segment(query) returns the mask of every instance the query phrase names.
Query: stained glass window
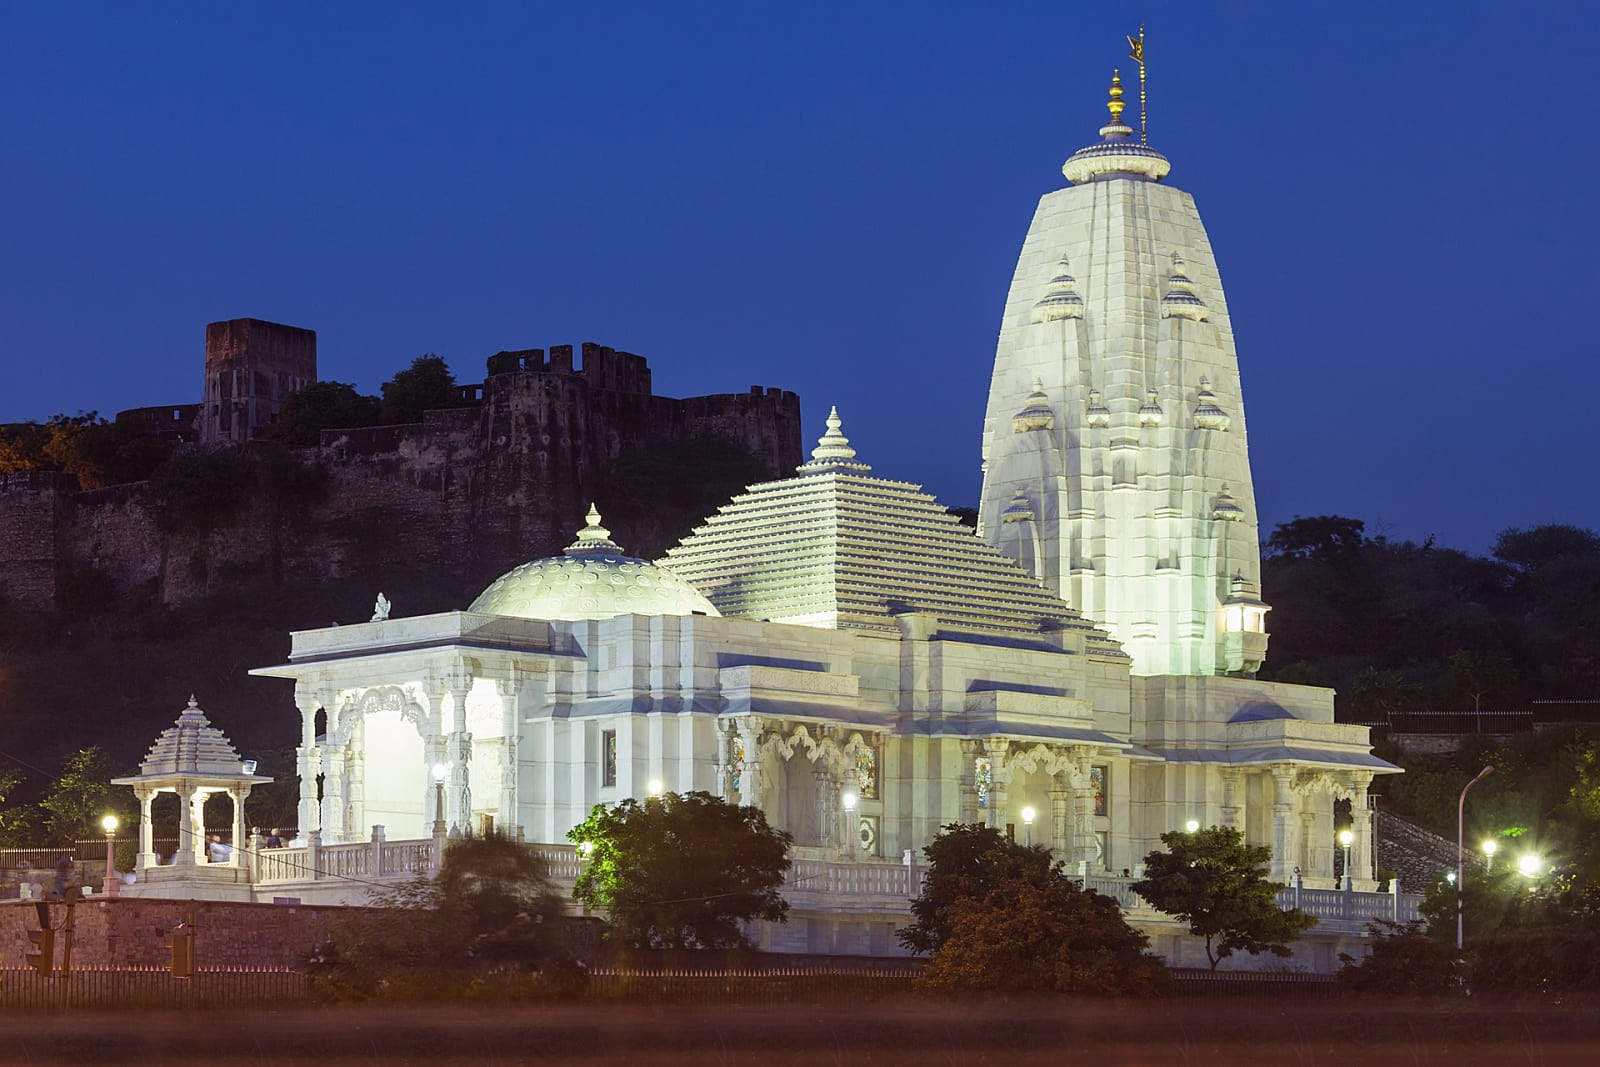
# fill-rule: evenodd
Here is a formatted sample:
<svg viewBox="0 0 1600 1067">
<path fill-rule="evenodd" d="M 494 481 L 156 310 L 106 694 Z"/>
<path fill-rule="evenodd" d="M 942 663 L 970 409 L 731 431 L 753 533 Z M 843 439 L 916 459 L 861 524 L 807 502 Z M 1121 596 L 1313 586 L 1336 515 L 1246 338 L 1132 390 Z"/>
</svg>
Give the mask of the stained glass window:
<svg viewBox="0 0 1600 1067">
<path fill-rule="evenodd" d="M 978 808 L 988 808 L 992 783 L 992 761 L 986 757 L 978 757 L 975 761 L 975 785 Z"/>
<path fill-rule="evenodd" d="M 611 787 L 617 784 L 617 732 L 613 730 L 603 730 L 602 735 L 602 786 Z"/>
<path fill-rule="evenodd" d="M 869 746 L 857 751 L 855 758 L 859 797 L 863 799 L 876 799 L 876 761 L 875 750 Z"/>
<path fill-rule="evenodd" d="M 745 752 L 742 737 L 735 735 L 729 739 L 729 762 L 731 769 L 731 789 L 736 790 L 741 790 L 745 766 Z"/>
<path fill-rule="evenodd" d="M 1108 771 L 1107 765 L 1093 765 L 1090 769 L 1090 780 L 1094 798 L 1094 816 L 1101 817 L 1108 815 L 1107 791 Z"/>
</svg>

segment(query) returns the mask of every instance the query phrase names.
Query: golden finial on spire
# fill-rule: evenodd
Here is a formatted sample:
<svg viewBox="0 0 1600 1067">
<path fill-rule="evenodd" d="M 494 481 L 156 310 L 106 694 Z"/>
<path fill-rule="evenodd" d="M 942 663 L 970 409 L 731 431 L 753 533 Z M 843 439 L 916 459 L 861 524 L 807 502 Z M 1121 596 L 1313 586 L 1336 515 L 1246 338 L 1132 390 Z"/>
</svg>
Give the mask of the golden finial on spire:
<svg viewBox="0 0 1600 1067">
<path fill-rule="evenodd" d="M 1109 93 L 1110 98 L 1107 105 L 1108 110 L 1111 116 L 1111 125 L 1122 125 L 1121 114 L 1126 106 L 1122 99 L 1124 92 L 1120 82 L 1120 71 L 1114 67 L 1113 76 Z"/>
</svg>

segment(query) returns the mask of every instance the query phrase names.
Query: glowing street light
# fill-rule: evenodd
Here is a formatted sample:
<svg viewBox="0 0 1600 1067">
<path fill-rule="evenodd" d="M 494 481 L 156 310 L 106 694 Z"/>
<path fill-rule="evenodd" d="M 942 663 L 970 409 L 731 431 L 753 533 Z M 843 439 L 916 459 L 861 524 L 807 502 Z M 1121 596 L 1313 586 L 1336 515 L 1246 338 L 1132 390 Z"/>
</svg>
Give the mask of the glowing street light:
<svg viewBox="0 0 1600 1067">
<path fill-rule="evenodd" d="M 1493 838 L 1483 841 L 1482 849 L 1486 857 L 1488 870 L 1492 872 L 1493 866 L 1493 861 L 1499 843 Z"/>
<path fill-rule="evenodd" d="M 1031 806 L 1025 806 L 1020 813 L 1023 820 L 1025 828 L 1025 847 L 1031 847 L 1031 829 L 1037 814 L 1036 809 Z"/>
<path fill-rule="evenodd" d="M 106 834 L 107 849 L 106 856 L 106 873 L 103 884 L 103 891 L 107 897 L 119 897 L 119 881 L 116 873 L 114 852 L 115 834 L 120 822 L 115 815 L 109 814 L 102 819 L 102 826 Z"/>
<path fill-rule="evenodd" d="M 1351 864 L 1351 848 L 1354 838 L 1353 831 L 1346 829 L 1338 833 L 1338 839 L 1344 850 L 1343 877 L 1342 888 L 1348 890 L 1352 888 Z"/>
<path fill-rule="evenodd" d="M 1455 882 L 1457 899 L 1457 951 L 1461 953 L 1463 946 L 1463 902 L 1462 897 L 1464 878 L 1464 806 L 1467 793 L 1471 787 L 1494 772 L 1494 765 L 1486 765 L 1475 778 L 1468 782 L 1461 792 L 1458 803 L 1458 860 L 1457 877 Z"/>
<path fill-rule="evenodd" d="M 1191 819 L 1186 822 L 1185 827 L 1186 831 L 1190 833 L 1194 833 L 1198 831 L 1200 827 L 1199 820 Z"/>
<path fill-rule="evenodd" d="M 1543 868 L 1542 860 L 1534 854 L 1528 853 L 1518 859 L 1518 871 L 1526 877 L 1536 877 L 1542 872 Z"/>
<path fill-rule="evenodd" d="M 664 786 L 662 780 L 658 778 L 652 778 L 648 780 L 646 787 L 648 796 L 653 797 L 660 797 L 664 791 Z"/>
</svg>

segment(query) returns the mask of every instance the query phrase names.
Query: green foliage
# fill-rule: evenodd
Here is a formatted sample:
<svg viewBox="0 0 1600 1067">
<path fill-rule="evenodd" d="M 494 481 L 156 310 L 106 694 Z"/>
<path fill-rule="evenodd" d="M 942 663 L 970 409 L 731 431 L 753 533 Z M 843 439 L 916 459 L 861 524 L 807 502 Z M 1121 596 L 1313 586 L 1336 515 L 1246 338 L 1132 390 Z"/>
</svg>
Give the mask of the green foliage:
<svg viewBox="0 0 1600 1067">
<path fill-rule="evenodd" d="M 595 489 L 596 502 L 608 525 L 625 537 L 625 548 L 644 558 L 655 558 L 690 532 L 710 514 L 748 486 L 771 479 L 775 475 L 765 462 L 742 444 L 715 437 L 700 437 L 681 442 L 653 442 L 647 447 L 622 453 L 609 467 Z"/>
<path fill-rule="evenodd" d="M 16 795 L 23 780 L 19 772 L 10 770 L 0 771 L 0 847 L 27 847 L 37 842 L 38 812 L 33 805 L 16 803 Z"/>
<path fill-rule="evenodd" d="M 919 990 L 931 992 L 1049 992 L 1112 995 L 1149 995 L 1169 990 L 1170 978 L 1160 960 L 1148 953 L 1148 938 L 1127 924 L 1116 901 L 1080 888 L 1043 849 L 1018 846 L 993 829 L 958 824 L 947 826 L 924 851 L 930 862 L 923 892 L 912 906 L 917 923 L 899 932 L 902 942 L 917 951 L 932 950 L 932 959 L 915 984 Z"/>
<path fill-rule="evenodd" d="M 0 474 L 34 470 L 60 471 L 74 476 L 84 490 L 144 480 L 172 449 L 136 420 L 105 421 L 92 411 L 75 415 L 55 414 L 45 424 L 27 423 L 0 430 Z"/>
<path fill-rule="evenodd" d="M 574 896 L 592 908 L 608 913 L 608 937 L 632 948 L 729 948 L 747 945 L 739 924 L 749 920 L 786 921 L 788 905 L 779 892 L 791 863 L 788 853 L 793 838 L 769 825 L 763 813 L 753 806 L 736 806 L 702 791 L 669 794 L 639 802 L 629 798 L 613 806 L 599 805 L 567 835 L 585 855 L 584 868 L 575 885 Z"/>
<path fill-rule="evenodd" d="M 1336 984 L 1342 991 L 1351 993 L 1412 996 L 1453 994 L 1461 990 L 1461 975 L 1453 944 L 1430 935 L 1422 921 L 1403 924 L 1380 921 L 1369 926 L 1369 954 L 1360 961 L 1345 953 L 1338 955 L 1343 965 L 1335 975 Z"/>
<path fill-rule="evenodd" d="M 102 834 L 101 819 L 107 814 L 116 814 L 126 824 L 135 818 L 131 794 L 126 790 L 110 785 L 110 779 L 117 776 L 118 769 L 100 747 L 93 746 L 78 751 L 67 758 L 58 776 L 48 788 L 39 803 L 44 839 L 50 845 L 69 845 L 77 841 L 92 839 Z"/>
<path fill-rule="evenodd" d="M 1262 585 L 1275 609 L 1271 657 L 1263 676 L 1294 681 L 1307 664 L 1337 690 L 1341 716 L 1375 721 L 1409 710 L 1501 710 L 1525 700 L 1588 699 L 1600 693 L 1600 534 L 1570 526 L 1554 525 L 1504 531 L 1489 558 L 1437 546 L 1431 538 L 1419 543 L 1367 537 L 1360 520 L 1321 515 L 1280 525 L 1267 540 Z"/>
<path fill-rule="evenodd" d="M 1359 553 L 1365 541 L 1363 521 L 1337 516 L 1296 517 L 1292 521 L 1278 525 L 1268 539 L 1265 548 L 1268 555 L 1297 559 L 1329 562 L 1349 560 Z"/>
<path fill-rule="evenodd" d="M 381 423 L 388 425 L 421 422 L 425 411 L 464 406 L 454 376 L 443 358 L 430 353 L 414 360 L 409 368 L 398 373 L 381 387 Z"/>
<path fill-rule="evenodd" d="M 0 427 L 0 475 L 47 469 L 48 462 L 44 450 L 49 438 L 49 429 L 36 422 L 28 422 Z"/>
<path fill-rule="evenodd" d="M 379 398 L 360 394 L 352 384 L 328 380 L 310 383 L 285 398 L 276 422 L 261 433 L 261 438 L 291 447 L 311 447 L 319 444 L 321 430 L 365 427 L 379 424 L 381 417 L 381 404 Z"/>
<path fill-rule="evenodd" d="M 436 987 L 445 975 L 559 968 L 568 951 L 561 904 L 541 860 L 532 849 L 499 833 L 450 843 L 436 878 L 421 878 L 377 895 L 372 909 L 354 910 L 333 922 L 327 943 L 313 952 L 309 962 L 315 979 L 328 991 L 341 996 L 368 996 L 388 992 L 388 985 Z"/>
<path fill-rule="evenodd" d="M 1160 836 L 1167 850 L 1148 853 L 1145 859 L 1145 877 L 1131 887 L 1153 907 L 1189 924 L 1190 933 L 1204 938 L 1211 969 L 1240 949 L 1254 955 L 1266 951 L 1283 958 L 1292 954 L 1287 945 L 1317 921 L 1296 909 L 1282 910 L 1274 899 L 1283 886 L 1266 878 L 1271 856 L 1270 847 L 1246 845 L 1240 830 L 1215 826 L 1191 832 L 1173 831 Z"/>
<path fill-rule="evenodd" d="M 231 520 L 248 504 L 255 485 L 255 467 L 247 453 L 231 448 L 185 450 L 175 454 L 152 472 L 144 502 L 155 524 L 164 532 L 187 530 L 207 532 Z"/>
<path fill-rule="evenodd" d="M 1049 853 L 1042 847 L 1024 847 L 1005 837 L 999 830 L 978 824 L 947 824 L 923 850 L 928 866 L 921 894 L 910 903 L 914 922 L 896 933 L 901 944 L 915 953 L 936 953 L 953 933 L 952 911 L 961 900 L 984 898 L 996 890 L 1014 869 L 1031 870 L 1036 875 L 1050 867 Z"/>
</svg>

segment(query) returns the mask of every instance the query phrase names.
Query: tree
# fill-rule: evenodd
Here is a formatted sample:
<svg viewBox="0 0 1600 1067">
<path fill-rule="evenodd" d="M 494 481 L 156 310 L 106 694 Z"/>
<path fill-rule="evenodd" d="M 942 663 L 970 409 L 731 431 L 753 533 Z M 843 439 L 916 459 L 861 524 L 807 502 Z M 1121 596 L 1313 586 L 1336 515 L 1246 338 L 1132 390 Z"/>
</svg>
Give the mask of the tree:
<svg viewBox="0 0 1600 1067">
<path fill-rule="evenodd" d="M 96 745 L 80 750 L 67 758 L 58 777 L 52 782 L 39 802 L 46 836 L 51 844 L 68 845 L 80 840 L 91 839 L 101 834 L 100 820 L 108 813 L 118 814 L 125 822 L 132 822 L 131 795 L 124 795 L 122 790 L 113 791 L 109 780 L 118 773 L 107 755 Z"/>
<path fill-rule="evenodd" d="M 1361 520 L 1331 515 L 1307 517 L 1297 516 L 1291 521 L 1277 525 L 1264 546 L 1270 555 L 1322 562 L 1349 562 L 1357 556 L 1366 542 L 1364 534 L 1365 524 Z"/>
<path fill-rule="evenodd" d="M 1317 921 L 1296 909 L 1281 910 L 1274 899 L 1284 885 L 1267 880 L 1266 873 L 1271 857 L 1270 847 L 1245 845 L 1241 831 L 1232 828 L 1215 826 L 1191 832 L 1174 830 L 1160 836 L 1167 850 L 1148 853 L 1145 859 L 1146 876 L 1131 887 L 1153 907 L 1189 924 L 1190 933 L 1203 938 L 1212 970 L 1239 948 L 1253 955 L 1266 951 L 1283 958 L 1292 954 L 1287 945 Z"/>
<path fill-rule="evenodd" d="M 901 940 L 909 945 L 939 943 L 916 986 L 927 991 L 1047 992 L 1146 995 L 1167 990 L 1170 979 L 1160 960 L 1148 953 L 1148 938 L 1127 924 L 1116 901 L 1079 887 L 1043 849 L 1017 846 L 992 829 L 976 826 L 948 825 L 924 851 L 930 861 L 928 880 L 913 908 L 922 927 L 901 930 Z"/>
<path fill-rule="evenodd" d="M 353 385 L 336 381 L 319 381 L 308 384 L 284 399 L 277 421 L 261 433 L 261 438 L 291 447 L 309 447 L 319 444 L 321 430 L 365 427 L 379 424 L 382 404 L 377 397 L 359 394 Z"/>
<path fill-rule="evenodd" d="M 734 805 L 701 791 L 596 806 L 587 819 L 567 834 L 586 857 L 573 896 L 608 915 L 609 937 L 634 948 L 727 948 L 747 945 L 739 924 L 748 920 L 786 921 L 788 905 L 779 892 L 790 866 L 791 835 L 771 827 L 758 807 Z"/>
<path fill-rule="evenodd" d="M 921 894 L 910 903 L 914 922 L 896 932 L 900 942 L 914 953 L 938 952 L 953 933 L 953 912 L 960 900 L 982 899 L 998 889 L 1018 869 L 1035 873 L 1049 869 L 1049 854 L 1041 847 L 1028 848 L 1011 841 L 996 829 L 977 824 L 947 824 L 923 850 L 928 866 Z"/>
<path fill-rule="evenodd" d="M 1416 996 L 1447 994 L 1460 990 L 1460 971 L 1452 943 L 1431 935 L 1421 920 L 1406 924 L 1381 921 L 1369 925 L 1369 954 L 1360 961 L 1345 953 L 1338 954 L 1343 966 L 1334 976 L 1340 990 L 1354 993 Z"/>
<path fill-rule="evenodd" d="M 412 986 L 436 989 L 439 978 L 448 973 L 541 969 L 564 963 L 568 952 L 561 905 L 541 858 L 530 848 L 499 833 L 450 842 L 436 877 L 419 879 L 376 895 L 373 908 L 350 912 L 331 925 L 328 941 L 313 952 L 311 962 L 315 976 L 336 991 L 367 996 L 399 981 L 395 992 L 410 992 Z"/>
<path fill-rule="evenodd" d="M 443 358 L 431 353 L 415 359 L 407 370 L 402 370 L 382 385 L 381 422 L 387 425 L 421 422 L 425 410 L 459 407 L 463 405 L 453 374 Z"/>
</svg>

